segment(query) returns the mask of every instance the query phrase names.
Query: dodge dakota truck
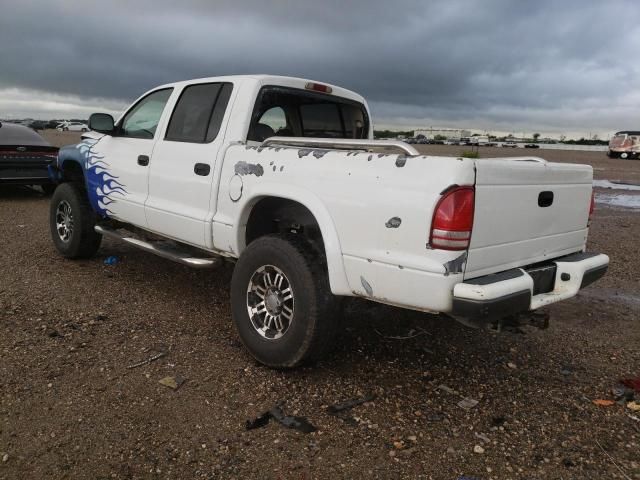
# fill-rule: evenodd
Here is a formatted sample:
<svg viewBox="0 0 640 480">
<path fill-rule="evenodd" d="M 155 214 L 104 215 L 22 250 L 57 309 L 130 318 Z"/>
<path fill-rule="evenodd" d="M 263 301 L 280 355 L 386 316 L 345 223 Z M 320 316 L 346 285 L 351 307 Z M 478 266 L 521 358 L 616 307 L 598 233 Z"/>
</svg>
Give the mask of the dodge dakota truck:
<svg viewBox="0 0 640 480">
<path fill-rule="evenodd" d="M 50 232 L 57 251 L 69 259 L 94 256 L 104 235 L 195 268 L 214 267 L 226 258 L 235 263 L 230 289 L 232 317 L 243 344 L 258 361 L 276 368 L 293 367 L 321 356 L 331 344 L 339 316 L 337 312 L 340 297 L 353 296 L 424 312 L 442 312 L 459 319 L 490 320 L 529 311 L 573 296 L 606 273 L 608 256 L 584 251 L 593 204 L 591 166 L 553 163 L 533 157 L 476 160 L 422 155 L 405 142 L 373 140 L 373 127 L 367 103 L 360 95 L 340 87 L 298 78 L 257 75 L 207 78 L 164 85 L 143 94 L 116 122 L 109 114 L 93 114 L 81 143 L 62 148 L 49 173 L 58 184 L 50 203 Z"/>
</svg>

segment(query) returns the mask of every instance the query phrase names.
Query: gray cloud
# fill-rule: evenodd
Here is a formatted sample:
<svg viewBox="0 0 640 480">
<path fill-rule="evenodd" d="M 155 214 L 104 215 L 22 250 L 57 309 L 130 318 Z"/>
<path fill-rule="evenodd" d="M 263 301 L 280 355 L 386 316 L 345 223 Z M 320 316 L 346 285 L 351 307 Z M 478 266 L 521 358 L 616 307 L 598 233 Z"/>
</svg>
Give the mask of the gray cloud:
<svg viewBox="0 0 640 480">
<path fill-rule="evenodd" d="M 80 1 L 18 2 L 0 1 L 3 14 L 0 20 L 0 89 L 19 88 L 89 99 L 104 98 L 110 105 L 129 101 L 155 85 L 177 80 L 222 74 L 267 73 L 301 76 L 339 84 L 358 91 L 369 98 L 377 124 L 413 126 L 450 124 L 493 129 L 541 130 L 547 132 L 591 130 L 602 132 L 637 126 L 640 99 L 635 92 L 640 66 L 635 57 L 640 50 L 640 30 L 636 25 L 640 7 L 635 1 L 584 2 L 575 0 L 526 2 L 475 0 L 370 2 L 365 0 L 341 1 L 209 1 L 173 2 L 167 1 L 105 2 L 96 6 Z"/>
</svg>

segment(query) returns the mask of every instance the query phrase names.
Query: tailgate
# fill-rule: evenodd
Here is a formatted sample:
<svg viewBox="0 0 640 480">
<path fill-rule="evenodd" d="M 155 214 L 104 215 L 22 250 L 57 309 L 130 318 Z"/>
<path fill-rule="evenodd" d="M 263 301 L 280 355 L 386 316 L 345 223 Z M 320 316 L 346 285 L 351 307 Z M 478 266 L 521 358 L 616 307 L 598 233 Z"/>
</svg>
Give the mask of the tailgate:
<svg viewBox="0 0 640 480">
<path fill-rule="evenodd" d="M 592 187 L 592 168 L 587 165 L 548 163 L 540 158 L 520 158 L 480 160 L 476 162 L 475 213 L 472 234 L 464 278 L 471 278 L 530 264 L 582 250 L 585 246 Z"/>
</svg>

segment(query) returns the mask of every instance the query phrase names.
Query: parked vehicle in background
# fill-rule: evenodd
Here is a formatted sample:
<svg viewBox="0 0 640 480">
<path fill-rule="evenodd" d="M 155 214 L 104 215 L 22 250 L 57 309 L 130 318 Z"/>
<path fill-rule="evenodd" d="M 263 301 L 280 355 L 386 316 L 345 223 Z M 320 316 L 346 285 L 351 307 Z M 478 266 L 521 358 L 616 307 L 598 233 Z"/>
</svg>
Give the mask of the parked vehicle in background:
<svg viewBox="0 0 640 480">
<path fill-rule="evenodd" d="M 501 147 L 510 148 L 517 148 L 517 146 L 516 142 L 512 141 L 506 141 L 501 144 Z"/>
<path fill-rule="evenodd" d="M 59 149 L 53 146 L 31 128 L 21 125 L 0 122 L 0 184 L 39 185 L 47 193 L 52 193 L 55 187 L 49 175 L 48 168 L 55 160 Z"/>
<path fill-rule="evenodd" d="M 78 122 L 65 122 L 67 123 L 60 124 L 57 128 L 57 130 L 62 131 L 74 131 L 87 132 L 89 129 L 88 125 L 84 123 Z"/>
<path fill-rule="evenodd" d="M 640 131 L 620 131 L 615 134 L 609 142 L 608 156 L 612 158 L 632 159 L 640 157 Z"/>
<path fill-rule="evenodd" d="M 273 367 L 293 367 L 322 356 L 335 341 L 333 333 L 343 325 L 338 321 L 339 297 L 352 296 L 420 311 L 443 312 L 457 318 L 488 322 L 569 298 L 606 273 L 608 256 L 584 251 L 593 204 L 591 166 L 550 163 L 538 158 L 482 159 L 425 156 L 403 141 L 373 141 L 373 127 L 364 97 L 340 87 L 297 78 L 258 75 L 208 78 L 162 85 L 141 96 L 116 123 L 109 114 L 93 114 L 89 122 L 91 130 L 79 144 L 62 148 L 52 173 L 59 184 L 51 200 L 49 221 L 52 240 L 58 251 L 68 259 L 94 256 L 105 235 L 188 266 L 204 268 L 217 266 L 223 258 L 236 261 L 230 288 L 233 321 L 246 348 L 258 361 Z"/>
<path fill-rule="evenodd" d="M 43 130 L 47 128 L 48 128 L 48 123 L 50 122 L 40 120 L 36 120 L 32 122 L 28 125 L 28 126 L 34 130 L 38 131 L 39 130 Z"/>
<path fill-rule="evenodd" d="M 444 141 L 445 146 L 446 145 L 459 145 L 461 144 L 461 140 L 456 138 L 451 138 Z"/>
<path fill-rule="evenodd" d="M 537 149 L 541 147 L 537 144 L 531 143 L 524 145 L 524 148 L 535 149 Z"/>
<path fill-rule="evenodd" d="M 486 144 L 489 140 L 487 136 L 476 135 L 476 136 L 469 137 L 468 141 L 468 145 L 477 146 L 482 146 Z"/>
</svg>

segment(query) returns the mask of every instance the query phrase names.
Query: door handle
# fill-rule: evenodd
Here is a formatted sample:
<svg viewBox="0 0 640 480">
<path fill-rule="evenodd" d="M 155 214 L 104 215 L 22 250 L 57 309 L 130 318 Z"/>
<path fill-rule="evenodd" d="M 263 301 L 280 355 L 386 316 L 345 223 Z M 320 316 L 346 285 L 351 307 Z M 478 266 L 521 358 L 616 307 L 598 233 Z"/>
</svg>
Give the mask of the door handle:
<svg viewBox="0 0 640 480">
<path fill-rule="evenodd" d="M 147 166 L 149 163 L 149 157 L 146 155 L 139 155 L 137 161 L 138 164 L 142 166 Z"/>
<path fill-rule="evenodd" d="M 548 207 L 552 205 L 553 203 L 554 197 L 554 193 L 551 191 L 544 191 L 539 194 L 538 199 L 538 205 L 541 207 Z"/>
<path fill-rule="evenodd" d="M 210 165 L 208 164 L 200 163 L 196 163 L 194 166 L 194 173 L 197 175 L 201 176 L 205 176 L 209 175 L 210 171 Z"/>
</svg>

